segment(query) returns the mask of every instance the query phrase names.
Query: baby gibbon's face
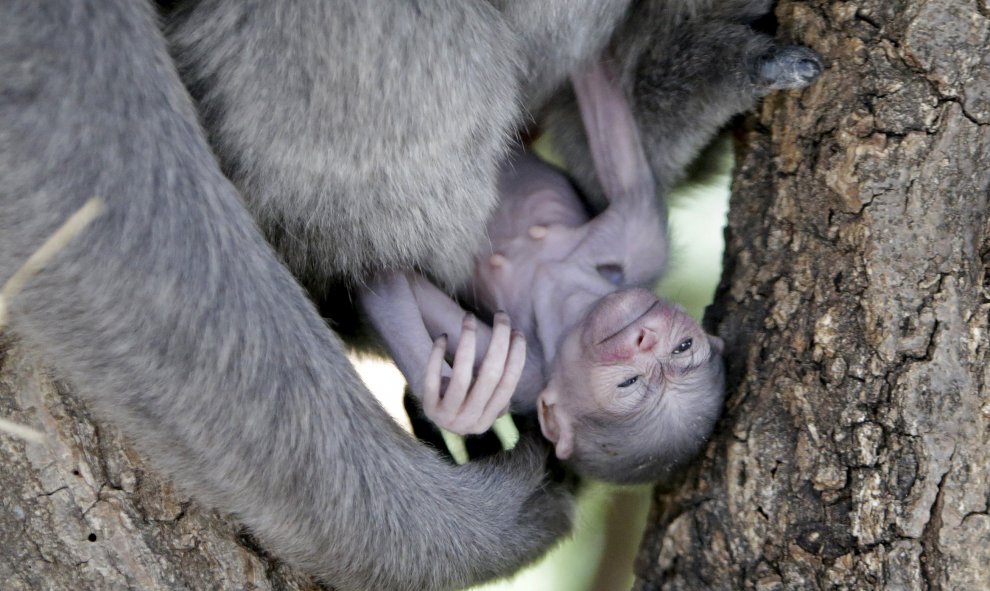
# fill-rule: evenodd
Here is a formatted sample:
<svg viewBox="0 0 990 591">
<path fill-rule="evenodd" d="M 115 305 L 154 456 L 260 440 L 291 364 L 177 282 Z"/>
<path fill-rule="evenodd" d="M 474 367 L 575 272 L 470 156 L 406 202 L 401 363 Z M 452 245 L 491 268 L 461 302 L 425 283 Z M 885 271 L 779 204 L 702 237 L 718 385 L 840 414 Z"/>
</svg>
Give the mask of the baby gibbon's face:
<svg viewBox="0 0 990 591">
<path fill-rule="evenodd" d="M 709 335 L 678 306 L 660 300 L 651 292 L 641 289 L 625 289 L 606 296 L 592 309 L 583 322 L 568 335 L 555 361 L 555 368 L 568 383 L 567 402 L 578 407 L 575 412 L 591 410 L 596 407 L 623 414 L 641 405 L 658 403 L 671 385 L 687 385 L 694 380 L 693 372 L 707 370 L 711 358 L 721 353 L 721 340 Z"/>
</svg>

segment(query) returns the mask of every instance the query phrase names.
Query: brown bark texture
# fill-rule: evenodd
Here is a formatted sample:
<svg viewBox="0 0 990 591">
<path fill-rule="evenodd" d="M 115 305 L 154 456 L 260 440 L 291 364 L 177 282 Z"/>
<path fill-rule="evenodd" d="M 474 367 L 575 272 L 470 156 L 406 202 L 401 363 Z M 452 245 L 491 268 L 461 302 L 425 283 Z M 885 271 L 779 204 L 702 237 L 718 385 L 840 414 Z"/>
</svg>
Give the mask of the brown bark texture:
<svg viewBox="0 0 990 591">
<path fill-rule="evenodd" d="M 313 585 L 263 554 L 233 521 L 206 510 L 178 492 L 145 463 L 116 430 L 93 421 L 84 405 L 49 375 L 38 361 L 42 356 L 27 352 L 11 339 L 0 334 L 0 417 L 44 432 L 44 443 L 30 443 L 0 431 L 0 587 L 3 591 L 78 590 L 214 590 L 313 590 Z"/>
<path fill-rule="evenodd" d="M 731 204 L 723 280 L 709 319 L 727 343 L 729 394 L 725 415 L 708 449 L 675 491 L 657 492 L 650 525 L 638 559 L 636 589 L 788 590 L 793 589 L 990 589 L 990 339 L 987 334 L 990 305 L 990 100 L 990 3 L 984 0 L 782 1 L 777 8 L 781 34 L 817 49 L 831 67 L 809 90 L 769 97 L 745 127 Z"/>
</svg>

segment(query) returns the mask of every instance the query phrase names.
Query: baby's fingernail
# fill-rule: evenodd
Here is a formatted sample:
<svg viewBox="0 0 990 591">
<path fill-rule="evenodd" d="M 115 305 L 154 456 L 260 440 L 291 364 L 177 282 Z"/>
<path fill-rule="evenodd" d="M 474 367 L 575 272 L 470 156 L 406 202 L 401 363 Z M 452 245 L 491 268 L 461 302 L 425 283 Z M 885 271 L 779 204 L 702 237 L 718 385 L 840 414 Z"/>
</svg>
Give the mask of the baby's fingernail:
<svg viewBox="0 0 990 591">
<path fill-rule="evenodd" d="M 545 226 L 537 225 L 529 226 L 528 233 L 530 237 L 537 240 L 542 239 L 546 237 L 548 233 L 548 228 Z"/>
<path fill-rule="evenodd" d="M 475 329 L 475 319 L 472 314 L 468 313 L 464 318 L 463 325 L 465 329 Z"/>
</svg>

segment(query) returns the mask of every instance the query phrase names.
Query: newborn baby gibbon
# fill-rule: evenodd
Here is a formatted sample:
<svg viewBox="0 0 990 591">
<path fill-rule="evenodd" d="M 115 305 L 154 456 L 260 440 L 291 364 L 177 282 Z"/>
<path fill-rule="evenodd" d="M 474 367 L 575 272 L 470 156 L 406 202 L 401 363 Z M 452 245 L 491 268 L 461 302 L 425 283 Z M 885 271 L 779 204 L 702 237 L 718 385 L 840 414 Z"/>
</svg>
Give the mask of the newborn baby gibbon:
<svg viewBox="0 0 990 591">
<path fill-rule="evenodd" d="M 667 250 L 665 216 L 630 110 L 611 74 L 599 63 L 573 81 L 599 179 L 609 200 L 609 208 L 591 219 L 566 176 L 519 148 L 504 165 L 500 179 L 501 202 L 487 225 L 491 248 L 478 255 L 473 279 L 467 293 L 480 312 L 493 315 L 491 327 L 480 322 L 425 278 L 414 273 L 384 274 L 368 285 L 361 295 L 363 304 L 414 393 L 421 399 L 426 416 L 443 428 L 462 434 L 485 432 L 509 405 L 522 412 L 536 410 L 543 433 L 555 445 L 556 455 L 582 475 L 622 483 L 655 481 L 697 452 L 710 433 L 723 402 L 722 341 L 708 334 L 679 307 L 663 301 L 648 291 L 664 271 Z M 445 353 L 454 356 L 450 368 L 444 361 Z"/>
</svg>

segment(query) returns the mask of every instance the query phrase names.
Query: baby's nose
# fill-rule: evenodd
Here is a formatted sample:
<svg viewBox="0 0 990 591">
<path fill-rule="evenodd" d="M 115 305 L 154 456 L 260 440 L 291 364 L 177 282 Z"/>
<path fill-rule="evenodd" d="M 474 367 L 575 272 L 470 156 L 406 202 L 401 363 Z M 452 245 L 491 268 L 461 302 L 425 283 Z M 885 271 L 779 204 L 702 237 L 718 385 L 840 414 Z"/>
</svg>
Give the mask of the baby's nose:
<svg viewBox="0 0 990 591">
<path fill-rule="evenodd" d="M 659 340 L 657 334 L 653 331 L 647 328 L 640 328 L 636 337 L 636 345 L 639 351 L 650 352 L 655 348 Z"/>
</svg>

